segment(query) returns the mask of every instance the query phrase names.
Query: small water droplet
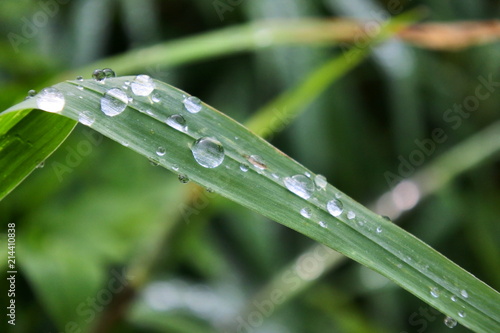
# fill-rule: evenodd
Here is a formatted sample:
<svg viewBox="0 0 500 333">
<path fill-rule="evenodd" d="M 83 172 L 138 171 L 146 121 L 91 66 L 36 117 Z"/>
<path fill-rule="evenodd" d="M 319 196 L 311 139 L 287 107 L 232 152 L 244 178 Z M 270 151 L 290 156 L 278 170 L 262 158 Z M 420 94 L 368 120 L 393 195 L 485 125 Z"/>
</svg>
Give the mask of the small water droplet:
<svg viewBox="0 0 500 333">
<path fill-rule="evenodd" d="M 89 111 L 84 111 L 79 114 L 79 116 L 78 121 L 84 125 L 89 126 L 91 126 L 95 121 L 95 117 L 93 113 Z"/>
<path fill-rule="evenodd" d="M 432 287 L 434 288 L 431 288 L 430 292 L 431 296 L 435 297 L 433 298 L 438 298 L 440 294 L 440 292 L 438 288 L 436 287 Z"/>
<path fill-rule="evenodd" d="M 314 179 L 315 185 L 319 188 L 317 189 L 325 190 L 327 185 L 327 180 L 325 176 L 318 174 L 320 175 L 316 175 Z"/>
<path fill-rule="evenodd" d="M 206 190 L 208 193 L 213 193 L 216 192 L 212 189 L 207 187 Z"/>
<path fill-rule="evenodd" d="M 453 328 L 457 325 L 457 321 L 454 319 L 450 317 L 446 317 L 444 320 L 444 324 L 448 327 L 451 328 Z"/>
<path fill-rule="evenodd" d="M 186 175 L 180 174 L 178 175 L 178 179 L 181 183 L 185 184 L 189 182 L 190 181 L 188 177 Z"/>
<path fill-rule="evenodd" d="M 454 295 L 449 298 L 454 302 L 458 301 L 457 300 L 456 296 Z"/>
<path fill-rule="evenodd" d="M 138 96 L 148 96 L 153 92 L 155 88 L 155 84 L 153 80 L 150 76 L 146 75 L 138 75 L 131 84 L 131 88 L 133 93 Z"/>
<path fill-rule="evenodd" d="M 275 174 L 277 173 L 272 173 L 271 175 L 274 179 L 279 180 L 280 179 L 279 175 Z"/>
<path fill-rule="evenodd" d="M 161 102 L 160 101 L 160 95 L 157 93 L 153 93 L 152 97 L 152 101 L 155 103 Z"/>
<path fill-rule="evenodd" d="M 164 156 L 166 154 L 166 150 L 165 148 L 160 146 L 160 147 L 157 148 L 156 153 L 159 156 Z"/>
<path fill-rule="evenodd" d="M 337 199 L 333 199 L 327 203 L 327 209 L 332 216 L 336 217 L 340 215 L 343 211 L 343 206 L 342 202 Z"/>
<path fill-rule="evenodd" d="M 159 165 L 159 161 L 155 158 L 151 157 L 150 159 L 149 157 L 149 161 L 152 166 L 157 166 Z"/>
<path fill-rule="evenodd" d="M 309 178 L 311 178 L 311 173 L 307 172 L 305 172 L 304 175 Z"/>
<path fill-rule="evenodd" d="M 468 292 L 465 290 L 461 290 L 461 292 L 460 292 L 462 296 L 462 297 L 467 298 L 469 297 Z"/>
<path fill-rule="evenodd" d="M 249 168 L 248 166 L 244 164 L 240 164 L 240 170 L 244 172 L 246 172 L 250 169 Z"/>
<path fill-rule="evenodd" d="M 29 90 L 25 99 L 26 100 L 27 100 L 35 96 L 38 93 L 34 90 L 33 89 Z"/>
<path fill-rule="evenodd" d="M 323 228 L 327 228 L 327 224 L 325 222 L 321 221 L 319 221 L 318 224 Z"/>
<path fill-rule="evenodd" d="M 184 99 L 183 102 L 184 105 L 187 111 L 191 113 L 198 113 L 202 108 L 201 100 L 198 98 L 194 96 L 190 96 L 190 97 Z"/>
<path fill-rule="evenodd" d="M 376 233 L 380 233 L 378 234 L 382 233 L 383 230 L 382 227 L 378 226 L 376 229 Z"/>
<path fill-rule="evenodd" d="M 45 164 L 45 161 L 43 161 L 39 163 L 39 164 L 35 167 L 39 169 L 44 168 Z"/>
<path fill-rule="evenodd" d="M 338 199 L 340 199 L 342 196 L 340 192 L 336 192 L 338 193 L 335 193 L 335 197 Z"/>
<path fill-rule="evenodd" d="M 81 81 L 79 82 L 83 81 L 83 77 L 81 76 L 77 76 L 76 79 L 76 81 Z"/>
<path fill-rule="evenodd" d="M 461 318 L 465 318 L 466 316 L 466 315 L 465 311 L 459 311 L 458 314 Z"/>
<path fill-rule="evenodd" d="M 102 69 L 96 69 L 92 74 L 93 79 L 97 81 L 97 82 L 104 83 L 106 76 L 106 75 Z"/>
<path fill-rule="evenodd" d="M 82 85 L 78 85 L 76 88 L 80 90 L 84 90 L 84 87 Z M 79 96 L 79 98 L 82 98 L 82 96 Z"/>
<path fill-rule="evenodd" d="M 306 199 L 310 198 L 314 190 L 314 186 L 311 180 L 304 175 L 294 175 L 296 176 L 288 177 L 284 177 L 284 183 L 288 190 L 302 198 Z"/>
<path fill-rule="evenodd" d="M 41 110 L 50 112 L 55 113 L 62 111 L 65 105 L 65 99 L 63 93 L 57 89 L 52 87 L 44 88 L 37 96 L 37 107 Z"/>
<path fill-rule="evenodd" d="M 365 221 L 361 220 L 358 220 L 358 225 L 362 227 L 363 225 L 364 227 Z"/>
<path fill-rule="evenodd" d="M 300 214 L 304 217 L 309 219 L 311 217 L 312 213 L 311 214 L 311 209 L 306 207 L 307 208 L 303 208 L 300 210 Z"/>
<path fill-rule="evenodd" d="M 179 131 L 183 132 L 187 132 L 188 129 L 185 118 L 183 116 L 179 115 L 173 115 L 169 117 L 168 117 L 166 121 L 167 124 L 173 128 Z"/>
<path fill-rule="evenodd" d="M 347 218 L 350 220 L 354 219 L 356 216 L 354 212 L 353 211 L 349 211 L 347 214 Z"/>
<path fill-rule="evenodd" d="M 175 164 L 172 166 L 172 170 L 177 171 L 179 170 L 179 166 Z"/>
<path fill-rule="evenodd" d="M 107 78 L 112 78 L 116 77 L 116 76 L 115 72 L 111 69 L 109 68 L 105 68 L 104 70 L 103 68 L 103 73 L 106 79 Z"/>
<path fill-rule="evenodd" d="M 383 216 L 381 217 L 390 222 L 392 222 L 392 220 L 387 216 Z"/>
<path fill-rule="evenodd" d="M 223 161 L 225 156 L 223 147 L 221 143 L 217 140 L 213 138 L 208 137 L 204 137 L 195 141 L 191 149 L 194 157 L 198 164 L 206 168 L 214 168 L 219 166 Z"/>
<path fill-rule="evenodd" d="M 122 90 L 118 88 L 114 88 L 107 91 L 101 100 L 101 108 L 102 112 L 108 116 L 112 117 L 117 115 L 123 112 L 126 108 L 128 104 L 128 97 L 126 93 Z"/>
<path fill-rule="evenodd" d="M 267 169 L 267 165 L 264 162 L 262 158 L 258 155 L 249 155 L 251 156 L 247 156 L 247 160 L 255 167 L 261 170 Z"/>
</svg>

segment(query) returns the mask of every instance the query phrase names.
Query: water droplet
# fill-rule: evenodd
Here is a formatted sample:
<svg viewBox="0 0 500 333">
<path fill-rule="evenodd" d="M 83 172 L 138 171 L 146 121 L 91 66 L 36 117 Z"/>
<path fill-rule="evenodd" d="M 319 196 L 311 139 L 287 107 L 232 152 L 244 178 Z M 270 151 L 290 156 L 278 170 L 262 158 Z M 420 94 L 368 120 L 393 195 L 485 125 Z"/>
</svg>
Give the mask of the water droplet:
<svg viewBox="0 0 500 333">
<path fill-rule="evenodd" d="M 166 121 L 167 124 L 173 128 L 179 131 L 183 132 L 187 132 L 188 127 L 187 127 L 185 118 L 183 116 L 179 115 L 173 115 L 169 117 L 168 117 Z"/>
<path fill-rule="evenodd" d="M 469 297 L 468 292 L 465 290 L 461 290 L 461 292 L 460 292 L 462 296 L 462 297 L 467 298 Z"/>
<path fill-rule="evenodd" d="M 109 68 L 105 68 L 104 70 L 103 68 L 103 73 L 106 79 L 107 78 L 112 78 L 116 77 L 116 76 L 115 72 L 111 69 Z"/>
<path fill-rule="evenodd" d="M 39 164 L 35 167 L 39 169 L 44 168 L 45 164 L 45 161 L 43 161 L 39 163 Z"/>
<path fill-rule="evenodd" d="M 361 220 L 358 220 L 358 225 L 362 227 L 363 225 L 364 227 L 365 221 Z"/>
<path fill-rule="evenodd" d="M 271 175 L 274 179 L 279 180 L 280 179 L 279 175 L 275 174 L 277 173 L 272 173 Z"/>
<path fill-rule="evenodd" d="M 89 111 L 84 111 L 79 114 L 79 116 L 78 121 L 84 125 L 89 126 L 91 126 L 95 121 L 95 117 L 93 113 Z"/>
<path fill-rule="evenodd" d="M 131 88 L 133 93 L 138 96 L 148 96 L 153 92 L 155 88 L 155 84 L 153 80 L 150 76 L 146 75 L 138 75 L 131 84 Z"/>
<path fill-rule="evenodd" d="M 321 175 L 316 175 L 314 179 L 315 184 L 319 189 L 324 190 L 326 189 L 327 184 L 327 180 L 325 176 Z"/>
<path fill-rule="evenodd" d="M 432 297 L 433 296 L 434 298 L 438 298 L 440 294 L 440 292 L 438 288 L 436 287 L 432 287 L 430 291 Z"/>
<path fill-rule="evenodd" d="M 166 154 L 166 150 L 165 148 L 160 146 L 160 147 L 157 148 L 156 153 L 159 156 L 164 156 Z"/>
<path fill-rule="evenodd" d="M 392 220 L 387 216 L 383 216 L 381 217 L 390 222 L 392 222 Z"/>
<path fill-rule="evenodd" d="M 172 167 L 172 170 L 176 171 L 180 170 L 179 169 L 178 165 L 174 164 Z"/>
<path fill-rule="evenodd" d="M 184 99 L 183 102 L 184 105 L 187 111 L 191 113 L 198 113 L 202 108 L 201 102 L 200 99 L 194 96 L 190 96 L 190 97 Z"/>
<path fill-rule="evenodd" d="M 449 298 L 454 302 L 458 301 L 457 300 L 456 296 L 454 295 Z"/>
<path fill-rule="evenodd" d="M 213 193 L 216 192 L 212 189 L 207 187 L 206 190 L 208 193 Z"/>
<path fill-rule="evenodd" d="M 26 100 L 27 100 L 33 97 L 37 94 L 35 90 L 31 89 L 32 90 L 29 90 L 25 99 Z"/>
<path fill-rule="evenodd" d="M 347 214 L 347 218 L 350 220 L 354 219 L 356 216 L 354 212 L 353 211 L 349 211 Z"/>
<path fill-rule="evenodd" d="M 159 165 L 159 161 L 155 158 L 151 157 L 150 159 L 149 157 L 149 161 L 152 166 L 157 166 Z"/>
<path fill-rule="evenodd" d="M 131 82 L 127 80 L 127 81 L 124 82 L 124 85 L 129 86 L 130 86 Z"/>
<path fill-rule="evenodd" d="M 247 156 L 247 160 L 255 167 L 261 170 L 267 169 L 267 165 L 266 165 L 261 157 L 257 155 L 249 155 L 251 156 Z"/>
<path fill-rule="evenodd" d="M 459 311 L 458 314 L 461 318 L 465 318 L 466 316 L 466 315 L 465 311 Z"/>
<path fill-rule="evenodd" d="M 93 72 L 92 76 L 97 82 L 104 83 L 104 81 L 106 77 L 106 75 L 103 70 L 99 69 L 97 69 Z"/>
<path fill-rule="evenodd" d="M 37 96 L 37 107 L 41 110 L 50 112 L 55 113 L 60 112 L 64 108 L 65 104 L 65 99 L 63 93 L 57 89 L 52 87 L 44 88 Z"/>
<path fill-rule="evenodd" d="M 383 230 L 382 227 L 378 226 L 376 229 L 376 233 L 380 233 L 378 234 L 382 233 Z"/>
<path fill-rule="evenodd" d="M 309 178 L 311 178 L 311 174 L 309 172 L 305 172 L 304 175 Z"/>
<path fill-rule="evenodd" d="M 181 183 L 185 184 L 189 182 L 190 181 L 188 177 L 186 175 L 180 174 L 178 175 L 178 179 Z"/>
<path fill-rule="evenodd" d="M 340 215 L 343 211 L 343 206 L 342 202 L 336 199 L 333 199 L 327 203 L 327 209 L 332 216 L 336 217 Z"/>
<path fill-rule="evenodd" d="M 453 328 L 457 325 L 457 321 L 454 319 L 450 317 L 446 317 L 444 320 L 444 324 L 448 327 L 451 328 Z"/>
<path fill-rule="evenodd" d="M 244 164 L 240 164 L 240 170 L 244 172 L 246 172 L 250 169 L 249 168 L 248 166 Z"/>
<path fill-rule="evenodd" d="M 319 221 L 318 224 L 323 228 L 327 228 L 327 224 L 325 222 L 321 221 Z"/>
<path fill-rule="evenodd" d="M 117 115 L 123 112 L 126 108 L 128 104 L 128 97 L 126 93 L 122 90 L 118 88 L 114 88 L 107 91 L 101 100 L 101 108 L 102 112 L 108 116 L 112 117 Z"/>
<path fill-rule="evenodd" d="M 312 214 L 311 211 L 311 209 L 306 207 L 307 208 L 302 208 L 300 211 L 300 213 L 303 217 L 308 218 L 310 218 Z"/>
<path fill-rule="evenodd" d="M 338 193 L 335 193 L 335 197 L 338 199 L 340 199 L 342 196 L 340 192 L 336 192 Z"/>
<path fill-rule="evenodd" d="M 223 161 L 225 156 L 223 147 L 221 143 L 217 140 L 213 138 L 205 137 L 195 140 L 195 142 L 191 148 L 194 157 L 198 164 L 206 168 L 214 168 L 219 166 Z"/>
<path fill-rule="evenodd" d="M 304 175 L 297 175 L 290 177 L 284 177 L 284 183 L 288 190 L 297 195 L 305 199 L 309 199 L 314 191 L 314 187 L 312 181 Z"/>
<path fill-rule="evenodd" d="M 155 104 L 156 103 L 160 102 L 160 98 L 159 94 L 155 93 L 154 92 L 152 96 L 152 100 Z"/>
<path fill-rule="evenodd" d="M 80 90 L 84 90 L 84 87 L 80 85 L 79 84 L 76 88 Z M 82 98 L 82 96 L 79 96 L 79 98 Z"/>
</svg>

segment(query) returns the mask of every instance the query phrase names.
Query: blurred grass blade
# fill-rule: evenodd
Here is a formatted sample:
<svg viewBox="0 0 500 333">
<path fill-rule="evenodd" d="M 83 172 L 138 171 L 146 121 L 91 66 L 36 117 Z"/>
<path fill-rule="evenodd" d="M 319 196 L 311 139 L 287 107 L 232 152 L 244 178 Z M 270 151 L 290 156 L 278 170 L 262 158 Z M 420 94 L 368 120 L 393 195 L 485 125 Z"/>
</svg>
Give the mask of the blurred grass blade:
<svg viewBox="0 0 500 333">
<path fill-rule="evenodd" d="M 187 98 L 188 94 L 159 81 L 149 81 L 131 77 L 121 77 L 107 80 L 102 83 L 91 80 L 60 83 L 54 86 L 65 97 L 65 106 L 60 114 L 89 125 L 97 131 L 145 156 L 154 163 L 184 175 L 203 186 L 291 228 L 334 249 L 389 278 L 435 308 L 452 317 L 468 328 L 484 332 L 493 332 L 500 326 L 500 315 L 496 309 L 500 303 L 500 294 L 391 222 L 367 209 L 329 184 L 325 187 L 313 185 L 314 174 L 236 122 L 209 106 Z M 37 107 L 38 97 L 23 102 L 9 109 L 6 113 Z M 303 209 L 308 210 L 310 217 L 306 217 L 299 212 Z M 465 316 L 457 315 L 463 311 Z M 199 140 L 208 137 L 213 139 Z"/>
<path fill-rule="evenodd" d="M 77 123 L 70 119 L 57 115 L 44 112 L 32 111 L 28 108 L 20 112 L 4 114 L 0 118 L 0 201 L 9 193 L 54 151 L 55 151 L 70 133 Z"/>
</svg>

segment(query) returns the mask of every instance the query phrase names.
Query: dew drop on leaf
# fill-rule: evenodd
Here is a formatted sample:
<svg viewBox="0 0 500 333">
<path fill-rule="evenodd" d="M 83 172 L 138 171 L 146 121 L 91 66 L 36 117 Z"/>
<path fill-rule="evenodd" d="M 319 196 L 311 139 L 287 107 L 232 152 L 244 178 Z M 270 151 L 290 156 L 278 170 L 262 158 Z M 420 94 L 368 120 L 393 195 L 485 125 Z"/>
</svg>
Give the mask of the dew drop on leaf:
<svg viewBox="0 0 500 333">
<path fill-rule="evenodd" d="M 430 289 L 431 296 L 435 297 L 433 298 L 438 298 L 440 294 L 440 292 L 438 288 L 434 287 Z"/>
<path fill-rule="evenodd" d="M 201 100 L 198 98 L 194 96 L 192 96 L 185 98 L 183 101 L 183 103 L 187 111 L 191 113 L 197 113 L 202 109 Z"/>
<path fill-rule="evenodd" d="M 453 328 L 457 325 L 457 321 L 454 319 L 450 317 L 446 317 L 444 320 L 444 324 L 448 327 L 451 328 Z"/>
<path fill-rule="evenodd" d="M 341 201 L 337 199 L 333 199 L 327 203 L 327 209 L 330 214 L 335 217 L 340 216 L 343 211 L 343 205 Z"/>
<path fill-rule="evenodd" d="M 166 153 L 166 149 L 163 147 L 161 146 L 157 148 L 156 153 L 159 156 L 164 156 Z"/>
<path fill-rule="evenodd" d="M 219 166 L 223 161 L 225 156 L 223 147 L 221 143 L 217 140 L 213 138 L 208 137 L 204 137 L 195 141 L 191 149 L 194 157 L 197 163 L 202 166 L 206 168 L 215 168 Z"/>
<path fill-rule="evenodd" d="M 315 185 L 319 188 L 317 189 L 325 190 L 327 185 L 327 180 L 325 176 L 321 175 L 316 175 L 314 179 Z"/>
<path fill-rule="evenodd" d="M 188 127 L 187 126 L 185 118 L 180 115 L 173 115 L 169 117 L 168 117 L 166 121 L 166 124 L 175 129 L 182 132 L 187 132 Z"/>
<path fill-rule="evenodd" d="M 305 199 L 309 199 L 314 191 L 314 186 L 312 182 L 309 178 L 304 175 L 297 175 L 290 177 L 284 177 L 284 183 L 288 190 L 300 197 Z"/>
<path fill-rule="evenodd" d="M 65 99 L 63 93 L 57 89 L 52 87 L 44 88 L 37 96 L 37 108 L 44 111 L 55 113 L 60 112 L 64 108 L 65 104 Z"/>
<path fill-rule="evenodd" d="M 247 172 L 249 170 L 248 166 L 244 164 L 240 164 L 240 170 L 243 172 Z"/>
<path fill-rule="evenodd" d="M 466 317 L 466 313 L 463 311 L 459 311 L 458 313 L 459 317 L 464 318 Z"/>
<path fill-rule="evenodd" d="M 118 88 L 114 88 L 107 91 L 101 100 L 101 108 L 102 112 L 108 116 L 112 117 L 117 115 L 123 112 L 126 108 L 129 102 L 127 94 L 122 90 Z"/>
<path fill-rule="evenodd" d="M 319 221 L 318 224 L 323 228 L 327 228 L 327 224 L 325 222 L 321 221 Z"/>
<path fill-rule="evenodd" d="M 461 290 L 461 292 L 460 292 L 463 298 L 468 298 L 469 296 L 467 291 L 465 290 Z"/>
<path fill-rule="evenodd" d="M 115 72 L 111 69 L 110 68 L 106 68 L 102 70 L 105 78 L 112 78 L 116 77 L 116 76 Z"/>
<path fill-rule="evenodd" d="M 93 79 L 98 82 L 103 83 L 106 77 L 106 75 L 102 69 L 96 69 L 92 74 Z"/>
<path fill-rule="evenodd" d="M 350 220 L 354 219 L 356 216 L 354 212 L 353 211 L 349 211 L 347 214 L 347 218 Z"/>
<path fill-rule="evenodd" d="M 186 175 L 180 174 L 178 176 L 178 180 L 183 184 L 185 184 L 189 182 L 190 181 L 188 177 Z"/>
<path fill-rule="evenodd" d="M 303 208 L 300 210 L 300 214 L 304 217 L 309 219 L 312 216 L 311 209 L 306 207 L 307 208 Z"/>
<path fill-rule="evenodd" d="M 95 121 L 95 116 L 89 111 L 84 111 L 79 114 L 78 121 L 84 125 L 89 126 L 91 126 Z"/>
<path fill-rule="evenodd" d="M 378 234 L 382 233 L 383 230 L 382 227 L 378 226 L 376 229 L 376 233 L 380 233 Z"/>
<path fill-rule="evenodd" d="M 153 80 L 150 76 L 146 75 L 138 75 L 131 84 L 131 89 L 134 94 L 138 96 L 148 96 L 153 92 L 155 88 L 155 84 Z"/>
</svg>

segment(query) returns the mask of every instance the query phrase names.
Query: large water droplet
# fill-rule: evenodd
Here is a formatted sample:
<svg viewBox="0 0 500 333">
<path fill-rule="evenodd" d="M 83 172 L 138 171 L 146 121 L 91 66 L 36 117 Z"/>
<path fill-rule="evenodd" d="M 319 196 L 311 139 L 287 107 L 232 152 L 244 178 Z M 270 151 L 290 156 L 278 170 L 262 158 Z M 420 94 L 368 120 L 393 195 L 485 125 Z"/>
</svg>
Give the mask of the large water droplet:
<svg viewBox="0 0 500 333">
<path fill-rule="evenodd" d="M 103 71 L 105 78 L 112 78 L 116 77 L 116 76 L 115 72 L 111 69 L 110 68 L 107 68 L 103 69 Z"/>
<path fill-rule="evenodd" d="M 343 205 L 341 201 L 337 199 L 333 199 L 327 203 L 327 209 L 332 216 L 336 217 L 340 215 L 343 211 Z"/>
<path fill-rule="evenodd" d="M 460 292 L 462 296 L 462 297 L 467 298 L 469 297 L 468 292 L 465 290 L 461 290 L 461 292 Z"/>
<path fill-rule="evenodd" d="M 202 166 L 206 168 L 214 168 L 219 166 L 223 161 L 225 156 L 223 147 L 221 143 L 216 139 L 207 137 L 203 137 L 195 141 L 195 142 L 191 148 L 194 157 L 197 162 Z"/>
<path fill-rule="evenodd" d="M 306 199 L 310 198 L 314 190 L 314 186 L 311 180 L 304 175 L 294 175 L 296 176 L 288 177 L 284 177 L 284 183 L 288 190 L 302 198 Z"/>
<path fill-rule="evenodd" d="M 106 75 L 102 69 L 96 69 L 92 74 L 93 79 L 103 84 L 106 77 Z"/>
<path fill-rule="evenodd" d="M 264 161 L 260 156 L 256 155 L 249 155 L 251 156 L 247 156 L 247 160 L 255 167 L 261 170 L 267 169 L 267 166 Z"/>
<path fill-rule="evenodd" d="M 150 76 L 146 75 L 138 75 L 135 79 L 131 84 L 131 88 L 133 93 L 138 96 L 148 96 L 153 92 L 155 88 L 155 84 L 153 80 Z"/>
<path fill-rule="evenodd" d="M 78 117 L 79 122 L 83 124 L 83 125 L 90 126 L 95 122 L 95 117 L 93 113 L 89 111 L 84 111 L 79 114 L 79 119 Z"/>
<path fill-rule="evenodd" d="M 200 99 L 194 96 L 192 96 L 185 98 L 183 101 L 183 103 L 187 111 L 191 113 L 198 113 L 202 108 L 201 102 Z"/>
<path fill-rule="evenodd" d="M 64 108 L 65 104 L 65 99 L 63 93 L 57 89 L 52 87 L 50 87 L 42 90 L 37 96 L 37 108 L 41 110 L 50 112 L 55 113 L 60 112 Z"/>
<path fill-rule="evenodd" d="M 168 117 L 166 121 L 167 124 L 173 128 L 179 131 L 183 132 L 187 132 L 188 127 L 187 127 L 185 118 L 180 115 L 173 115 L 169 117 Z"/>
<path fill-rule="evenodd" d="M 438 288 L 436 287 L 432 287 L 430 291 L 432 297 L 433 296 L 434 298 L 438 298 L 440 294 L 440 292 Z"/>
<path fill-rule="evenodd" d="M 325 176 L 321 175 L 316 175 L 314 179 L 315 184 L 319 189 L 324 190 L 326 189 L 327 184 L 327 180 Z"/>
<path fill-rule="evenodd" d="M 126 93 L 122 90 L 118 88 L 114 88 L 107 91 L 101 100 L 101 108 L 102 112 L 108 116 L 112 117 L 117 115 L 123 112 L 126 108 L 128 104 L 128 97 Z"/>
<path fill-rule="evenodd" d="M 457 325 L 457 321 L 454 319 L 450 317 L 446 317 L 444 320 L 444 324 L 448 327 L 451 328 L 453 328 Z"/>
<path fill-rule="evenodd" d="M 300 214 L 304 217 L 309 219 L 312 215 L 311 209 L 306 207 L 307 208 L 303 208 L 300 210 Z"/>
<path fill-rule="evenodd" d="M 160 146 L 160 147 L 157 148 L 156 153 L 159 156 L 164 156 L 166 154 L 166 150 L 165 148 Z"/>
</svg>

